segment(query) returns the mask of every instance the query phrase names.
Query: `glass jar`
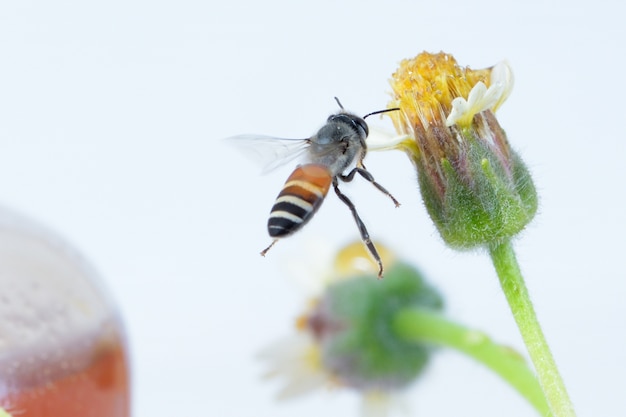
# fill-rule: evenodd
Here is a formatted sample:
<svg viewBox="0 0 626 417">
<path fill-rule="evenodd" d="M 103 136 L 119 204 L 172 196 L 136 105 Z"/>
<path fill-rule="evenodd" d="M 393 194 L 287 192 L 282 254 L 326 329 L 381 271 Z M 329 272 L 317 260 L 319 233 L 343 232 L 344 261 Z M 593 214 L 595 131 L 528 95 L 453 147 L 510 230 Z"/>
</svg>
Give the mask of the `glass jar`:
<svg viewBox="0 0 626 417">
<path fill-rule="evenodd" d="M 130 413 L 130 396 L 128 358 L 121 320 L 108 294 L 103 290 L 99 278 L 90 265 L 58 237 L 21 217 L 0 209 L 0 407 L 14 417 L 127 417 Z"/>
</svg>

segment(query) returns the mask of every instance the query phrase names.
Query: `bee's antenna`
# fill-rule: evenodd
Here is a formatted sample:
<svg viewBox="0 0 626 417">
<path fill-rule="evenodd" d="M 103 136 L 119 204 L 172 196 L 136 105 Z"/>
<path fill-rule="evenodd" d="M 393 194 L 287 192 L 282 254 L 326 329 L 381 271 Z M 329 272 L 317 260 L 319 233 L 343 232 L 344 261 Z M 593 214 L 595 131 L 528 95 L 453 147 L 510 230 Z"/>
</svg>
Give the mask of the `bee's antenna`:
<svg viewBox="0 0 626 417">
<path fill-rule="evenodd" d="M 399 108 L 393 108 L 389 109 L 386 109 L 373 112 L 367 114 L 362 118 L 364 119 L 370 116 L 383 113 L 394 111 L 398 111 L 401 109 Z M 341 110 L 345 110 L 344 107 L 340 101 L 337 97 L 334 97 L 335 100 L 341 109 Z"/>
<path fill-rule="evenodd" d="M 383 113 L 394 111 L 398 111 L 401 109 L 399 108 L 393 108 L 389 109 L 381 110 L 369 113 L 362 117 L 364 119 L 370 116 Z"/>
</svg>

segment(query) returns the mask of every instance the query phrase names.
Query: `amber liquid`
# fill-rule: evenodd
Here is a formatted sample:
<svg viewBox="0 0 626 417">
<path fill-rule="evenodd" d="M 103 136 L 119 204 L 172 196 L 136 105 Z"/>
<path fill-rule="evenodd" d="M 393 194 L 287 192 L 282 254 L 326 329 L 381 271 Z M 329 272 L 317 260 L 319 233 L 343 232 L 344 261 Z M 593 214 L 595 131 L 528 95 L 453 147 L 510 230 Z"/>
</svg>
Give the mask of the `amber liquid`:
<svg viewBox="0 0 626 417">
<path fill-rule="evenodd" d="M 130 400 L 128 359 L 122 323 L 113 304 L 101 285 L 98 275 L 88 263 L 58 236 L 0 207 L 0 408 L 0 416 L 6 411 L 13 417 L 128 417 L 130 413 Z"/>
<path fill-rule="evenodd" d="M 76 353 L 80 358 L 77 362 L 71 357 L 65 358 L 70 366 L 40 366 L 25 373 L 19 371 L 10 376 L 0 374 L 0 406 L 14 417 L 128 417 L 130 413 L 130 399 L 128 362 L 122 337 L 113 337 L 109 335 L 91 346 L 91 351 Z M 76 363 L 85 363 L 81 367 L 68 370 Z"/>
</svg>

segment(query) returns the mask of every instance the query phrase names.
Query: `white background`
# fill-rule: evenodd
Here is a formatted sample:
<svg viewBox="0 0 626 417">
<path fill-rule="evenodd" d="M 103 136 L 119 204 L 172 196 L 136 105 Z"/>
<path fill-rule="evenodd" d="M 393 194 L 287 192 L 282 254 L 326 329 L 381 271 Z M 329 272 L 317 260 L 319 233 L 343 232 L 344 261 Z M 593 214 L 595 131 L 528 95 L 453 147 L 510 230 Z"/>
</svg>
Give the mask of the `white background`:
<svg viewBox="0 0 626 417">
<path fill-rule="evenodd" d="M 0 7 L 0 202 L 55 229 L 81 250 L 99 269 L 117 300 L 127 326 L 133 359 L 135 416 L 273 416 L 356 415 L 358 396 L 347 392 L 322 393 L 281 405 L 272 399 L 278 384 L 259 379 L 264 367 L 254 356 L 260 349 L 290 331 L 294 318 L 304 306 L 304 294 L 281 272 L 288 257 L 304 256 L 308 241 L 320 238 L 335 248 L 358 237 L 348 210 L 332 195 L 305 231 L 278 244 L 264 260 L 257 252 L 269 243 L 265 228 L 268 211 L 290 168 L 265 176 L 234 150 L 223 146 L 222 137 L 251 132 L 298 138 L 311 135 L 336 108 L 332 96 L 339 96 L 347 108 L 361 114 L 386 107 L 389 89 L 388 80 L 398 62 L 423 50 L 452 52 L 460 64 L 482 69 L 508 58 L 516 77 L 515 89 L 498 116 L 512 143 L 531 168 L 541 197 L 539 214 L 515 245 L 543 327 L 580 416 L 626 416 L 624 389 L 626 328 L 624 117 L 626 14 L 620 2 L 372 1 L 319 1 L 308 4 L 284 1 L 93 1 L 4 1 Z M 522 351 L 523 347 L 487 257 L 480 253 L 458 253 L 445 248 L 422 206 L 411 165 L 401 153 L 371 153 L 367 168 L 404 204 L 398 209 L 366 183 L 343 187 L 357 205 L 372 235 L 421 267 L 446 297 L 449 314 Z M 408 393 L 415 416 L 531 416 L 535 414 L 515 393 L 482 367 L 451 351 L 438 354 L 424 379 Z M 371 122 L 389 127 L 387 119 Z"/>
</svg>

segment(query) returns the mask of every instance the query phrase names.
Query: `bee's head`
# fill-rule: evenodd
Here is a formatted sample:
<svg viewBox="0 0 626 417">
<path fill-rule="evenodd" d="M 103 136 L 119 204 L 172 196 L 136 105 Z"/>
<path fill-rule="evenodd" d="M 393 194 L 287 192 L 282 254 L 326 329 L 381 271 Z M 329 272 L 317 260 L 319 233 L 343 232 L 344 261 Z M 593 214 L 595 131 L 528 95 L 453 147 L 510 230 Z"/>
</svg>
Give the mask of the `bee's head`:
<svg viewBox="0 0 626 417">
<path fill-rule="evenodd" d="M 387 112 L 401 110 L 398 108 L 394 108 L 381 110 L 369 113 L 362 117 L 362 118 L 353 114 L 346 112 L 345 111 L 343 106 L 336 96 L 335 99 L 341 109 L 341 112 L 330 116 L 327 121 L 329 122 L 336 121 L 341 121 L 350 125 L 359 134 L 364 134 L 363 140 L 369 135 L 369 129 L 367 124 L 364 119 L 370 116 Z"/>
<path fill-rule="evenodd" d="M 356 134 L 360 136 L 364 139 L 368 136 L 369 132 L 368 126 L 364 119 L 360 117 L 343 111 L 332 115 L 328 117 L 327 122 L 343 123 L 348 125 L 354 130 Z"/>
</svg>

